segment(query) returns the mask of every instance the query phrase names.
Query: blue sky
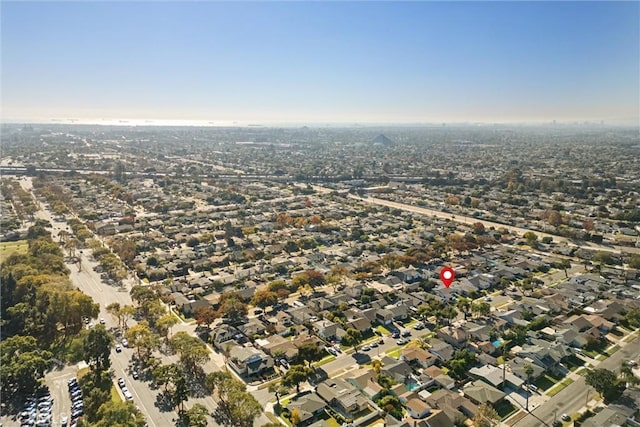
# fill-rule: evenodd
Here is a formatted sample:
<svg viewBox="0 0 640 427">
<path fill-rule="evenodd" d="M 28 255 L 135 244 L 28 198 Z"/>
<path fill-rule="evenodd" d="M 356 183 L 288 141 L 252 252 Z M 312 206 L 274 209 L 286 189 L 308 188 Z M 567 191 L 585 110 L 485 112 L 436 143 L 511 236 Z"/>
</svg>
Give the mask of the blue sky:
<svg viewBox="0 0 640 427">
<path fill-rule="evenodd" d="M 404 2 L 238 2 L 2 2 L 2 103 L 4 119 L 36 120 L 56 118 L 103 119 L 166 119 L 269 123 L 312 122 L 477 122 L 604 120 L 608 122 L 637 122 L 640 111 L 640 7 L 638 2 Z"/>
</svg>

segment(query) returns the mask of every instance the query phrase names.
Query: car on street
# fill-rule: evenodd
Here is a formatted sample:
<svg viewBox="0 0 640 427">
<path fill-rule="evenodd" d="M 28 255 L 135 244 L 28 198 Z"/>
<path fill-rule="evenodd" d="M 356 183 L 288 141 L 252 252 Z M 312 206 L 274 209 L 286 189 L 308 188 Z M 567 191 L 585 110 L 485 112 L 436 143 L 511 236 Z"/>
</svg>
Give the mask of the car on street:
<svg viewBox="0 0 640 427">
<path fill-rule="evenodd" d="M 408 343 L 408 340 L 404 338 L 402 338 L 396 341 L 397 345 L 403 345 Z"/>
<path fill-rule="evenodd" d="M 62 414 L 60 419 L 60 423 L 62 427 L 66 427 L 68 423 L 68 417 L 64 414 Z"/>
<path fill-rule="evenodd" d="M 564 413 L 561 416 L 562 421 L 565 421 L 566 422 L 571 420 L 571 418 L 568 414 Z"/>
<path fill-rule="evenodd" d="M 99 323 L 100 321 L 100 324 L 104 325 L 106 323 L 104 318 L 100 318 Z"/>
<path fill-rule="evenodd" d="M 120 386 L 121 388 L 126 386 L 124 378 L 120 377 L 117 381 L 119 386 Z"/>
<path fill-rule="evenodd" d="M 378 342 L 379 346 L 380 345 L 384 344 L 384 338 L 380 338 Z"/>
<path fill-rule="evenodd" d="M 123 338 L 121 342 L 122 344 L 122 346 L 127 347 L 128 347 L 128 340 L 125 338 Z"/>
<path fill-rule="evenodd" d="M 370 351 L 371 349 L 372 348 L 368 345 L 366 345 L 362 347 L 362 351 Z"/>
<path fill-rule="evenodd" d="M 396 339 L 400 337 L 400 332 L 398 331 L 394 331 L 392 334 L 392 338 Z"/>
<path fill-rule="evenodd" d="M 137 380 L 138 378 L 139 380 L 139 374 L 137 370 L 133 370 L 132 373 L 132 377 Z"/>
<path fill-rule="evenodd" d="M 115 349 L 116 352 L 118 353 L 122 352 L 122 346 L 120 344 L 116 344 Z"/>
</svg>

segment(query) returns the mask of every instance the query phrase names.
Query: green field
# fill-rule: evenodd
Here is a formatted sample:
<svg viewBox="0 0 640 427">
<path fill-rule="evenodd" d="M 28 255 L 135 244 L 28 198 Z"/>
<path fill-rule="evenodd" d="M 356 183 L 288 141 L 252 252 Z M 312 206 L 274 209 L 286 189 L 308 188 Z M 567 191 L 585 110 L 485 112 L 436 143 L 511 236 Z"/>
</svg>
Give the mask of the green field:
<svg viewBox="0 0 640 427">
<path fill-rule="evenodd" d="M 21 241 L 9 242 L 4 242 L 0 243 L 0 263 L 4 261 L 7 257 L 14 253 L 22 254 L 27 253 L 28 247 L 27 240 L 19 240 Z"/>
</svg>

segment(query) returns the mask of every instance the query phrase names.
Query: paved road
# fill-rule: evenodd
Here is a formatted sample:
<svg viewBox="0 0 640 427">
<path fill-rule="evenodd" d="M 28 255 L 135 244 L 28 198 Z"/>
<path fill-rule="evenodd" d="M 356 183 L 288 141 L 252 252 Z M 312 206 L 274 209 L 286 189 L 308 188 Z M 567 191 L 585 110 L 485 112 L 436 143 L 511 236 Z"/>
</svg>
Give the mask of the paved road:
<svg viewBox="0 0 640 427">
<path fill-rule="evenodd" d="M 568 386 L 553 397 L 544 404 L 532 411 L 533 415 L 529 415 L 515 424 L 518 427 L 538 427 L 545 424 L 550 425 L 554 419 L 554 415 L 559 418 L 562 413 L 573 414 L 581 410 L 587 404 L 587 399 L 591 399 L 596 396 L 596 392 L 590 387 L 586 385 L 583 377 L 580 378 Z M 600 363 L 597 367 L 604 368 L 615 371 L 619 370 L 622 361 L 627 360 L 632 358 L 637 359 L 640 354 L 640 338 L 636 336 L 634 340 L 625 345 L 622 349 Z"/>
</svg>

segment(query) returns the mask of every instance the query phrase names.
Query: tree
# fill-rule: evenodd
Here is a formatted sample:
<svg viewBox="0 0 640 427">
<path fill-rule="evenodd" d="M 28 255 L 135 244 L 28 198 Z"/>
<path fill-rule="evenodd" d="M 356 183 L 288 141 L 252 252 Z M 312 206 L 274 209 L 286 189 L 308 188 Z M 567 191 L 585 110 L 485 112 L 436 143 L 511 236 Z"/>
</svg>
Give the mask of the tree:
<svg viewBox="0 0 640 427">
<path fill-rule="evenodd" d="M 205 380 L 205 384 L 208 390 L 214 395 L 218 402 L 218 406 L 214 415 L 218 423 L 225 426 L 242 427 L 252 427 L 255 419 L 262 411 L 262 406 L 251 394 L 246 392 L 246 387 L 244 384 L 232 377 L 230 373 L 218 371 L 207 374 Z"/>
<path fill-rule="evenodd" d="M 527 390 L 529 387 L 530 381 L 532 373 L 534 372 L 533 367 L 529 364 L 525 364 L 524 368 L 524 372 L 527 378 Z M 529 395 L 530 395 L 529 391 L 527 391 L 526 396 L 526 409 L 528 412 L 529 408 L 528 406 L 529 402 Z M 504 363 L 506 364 L 506 360 Z"/>
<path fill-rule="evenodd" d="M 325 350 L 319 346 L 317 342 L 306 342 L 298 347 L 298 359 L 302 361 L 307 361 L 310 368 L 313 362 L 321 360 L 326 354 Z"/>
<path fill-rule="evenodd" d="M 190 336 L 187 332 L 179 331 L 170 338 L 169 345 L 180 354 L 180 362 L 189 370 L 193 372 L 197 366 L 209 360 L 210 356 L 209 351 L 204 343 L 198 338 Z"/>
<path fill-rule="evenodd" d="M 464 314 L 464 318 L 466 321 L 468 313 L 471 307 L 471 300 L 468 298 L 464 297 L 460 297 L 457 301 L 456 303 L 456 307 Z"/>
<path fill-rule="evenodd" d="M 620 369 L 620 375 L 622 380 L 626 383 L 631 385 L 635 385 L 639 383 L 640 379 L 637 378 L 633 372 L 632 366 L 625 362 L 623 362 Z"/>
<path fill-rule="evenodd" d="M 568 274 L 567 269 L 571 268 L 571 264 L 569 259 L 564 259 L 564 258 L 557 262 L 557 267 L 563 269 L 565 274 L 565 278 L 568 278 Z"/>
<path fill-rule="evenodd" d="M 625 387 L 624 383 L 618 379 L 615 373 L 606 369 L 594 369 L 587 371 L 585 378 L 585 382 L 596 390 L 604 399 L 605 403 L 609 402 L 616 399 L 621 394 Z"/>
<path fill-rule="evenodd" d="M 300 394 L 300 384 L 305 381 L 313 374 L 313 370 L 307 366 L 301 365 L 292 365 L 282 378 L 282 382 L 284 386 L 289 387 L 296 386 L 296 392 Z"/>
<path fill-rule="evenodd" d="M 147 321 L 141 321 L 127 330 L 125 336 L 130 343 L 135 347 L 137 347 L 138 356 L 141 360 L 144 352 L 145 357 L 149 357 L 153 350 L 159 347 L 159 336 L 152 332 Z"/>
<path fill-rule="evenodd" d="M 362 341 L 363 337 L 361 332 L 353 328 L 348 328 L 343 337 L 342 338 L 342 344 L 353 347 L 356 353 L 358 352 L 358 344 Z"/>
<path fill-rule="evenodd" d="M 35 338 L 31 336 L 25 336 L 17 335 L 12 337 L 4 339 L 0 342 L 0 381 L 4 394 L 12 395 L 12 391 L 19 393 L 29 394 L 33 392 L 37 389 L 44 374 L 49 367 L 53 356 L 51 352 L 39 349 Z"/>
<path fill-rule="evenodd" d="M 530 246 L 535 248 L 537 245 L 538 236 L 534 233 L 530 231 L 526 231 L 523 236 L 526 240 L 527 242 Z"/>
<path fill-rule="evenodd" d="M 110 399 L 105 403 L 100 406 L 97 412 L 97 416 L 99 420 L 95 425 L 95 427 L 109 427 L 113 426 L 124 427 L 143 427 L 146 423 L 146 422 L 142 414 L 138 411 L 133 403 L 129 401 L 115 401 Z"/>
<path fill-rule="evenodd" d="M 269 386 L 268 391 L 275 394 L 277 405 L 280 406 L 280 397 L 286 394 L 290 391 L 290 388 L 283 384 L 281 380 L 277 382 L 273 382 L 269 384 Z"/>
<path fill-rule="evenodd" d="M 251 302 L 252 305 L 259 307 L 263 309 L 270 306 L 275 305 L 278 301 L 278 294 L 275 292 L 267 290 L 261 290 L 255 292 Z"/>
<path fill-rule="evenodd" d="M 478 409 L 473 419 L 474 427 L 491 427 L 498 424 L 500 417 L 495 409 L 488 403 L 484 403 L 478 407 Z"/>
<path fill-rule="evenodd" d="M 86 336 L 84 343 L 85 362 L 89 365 L 92 370 L 97 373 L 110 369 L 110 352 L 113 341 L 112 337 L 106 330 L 103 325 L 97 325 L 96 327 L 92 328 Z"/>
<path fill-rule="evenodd" d="M 162 317 L 157 320 L 155 326 L 160 336 L 164 338 L 166 344 L 168 344 L 168 338 L 171 328 L 178 323 L 178 320 L 173 314 L 169 313 Z"/>
<path fill-rule="evenodd" d="M 219 313 L 221 317 L 226 318 L 232 323 L 238 323 L 241 319 L 247 315 L 247 305 L 243 303 L 239 295 L 235 292 L 223 292 L 220 297 L 220 306 Z"/>
<path fill-rule="evenodd" d="M 194 315 L 197 325 L 206 325 L 206 327 L 210 329 L 210 325 L 219 317 L 218 313 L 211 307 L 200 307 L 195 311 Z"/>
<path fill-rule="evenodd" d="M 562 217 L 559 212 L 554 210 L 555 211 L 550 212 L 547 220 L 549 224 L 555 227 L 557 227 L 562 224 Z"/>
<path fill-rule="evenodd" d="M 473 224 L 473 230 L 474 234 L 480 235 L 485 234 L 486 231 L 485 228 L 484 224 L 481 222 L 477 222 Z"/>
<path fill-rule="evenodd" d="M 137 286 L 133 286 L 130 292 L 131 298 L 140 305 L 147 301 L 150 301 L 156 298 L 155 292 L 151 288 L 147 286 L 135 285 Z"/>
<path fill-rule="evenodd" d="M 207 416 L 210 414 L 208 410 L 203 404 L 196 403 L 189 409 L 184 413 L 183 419 L 186 427 L 206 427 L 208 424 Z"/>
<path fill-rule="evenodd" d="M 114 302 L 106 306 L 106 311 L 110 314 L 115 318 L 117 322 L 119 327 L 121 326 L 123 316 L 121 312 L 121 307 L 119 303 L 118 302 Z"/>
</svg>

